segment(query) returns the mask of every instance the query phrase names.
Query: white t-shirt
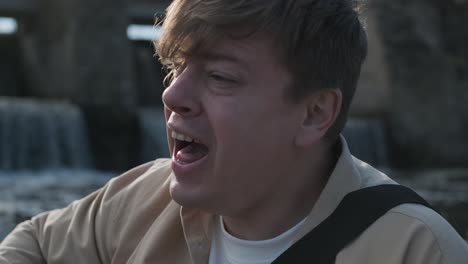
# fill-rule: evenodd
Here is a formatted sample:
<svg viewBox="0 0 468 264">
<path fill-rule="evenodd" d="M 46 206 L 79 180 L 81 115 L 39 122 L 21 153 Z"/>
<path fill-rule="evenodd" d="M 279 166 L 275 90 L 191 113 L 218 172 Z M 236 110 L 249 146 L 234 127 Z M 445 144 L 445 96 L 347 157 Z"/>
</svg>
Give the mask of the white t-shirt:
<svg viewBox="0 0 468 264">
<path fill-rule="evenodd" d="M 278 236 L 268 240 L 254 241 L 240 239 L 235 237 L 228 233 L 224 227 L 222 217 L 218 217 L 214 228 L 210 253 L 209 264 L 267 264 L 271 263 L 295 242 L 293 239 L 303 223 L 305 222 L 305 218 L 300 222 L 288 230 Z"/>
</svg>

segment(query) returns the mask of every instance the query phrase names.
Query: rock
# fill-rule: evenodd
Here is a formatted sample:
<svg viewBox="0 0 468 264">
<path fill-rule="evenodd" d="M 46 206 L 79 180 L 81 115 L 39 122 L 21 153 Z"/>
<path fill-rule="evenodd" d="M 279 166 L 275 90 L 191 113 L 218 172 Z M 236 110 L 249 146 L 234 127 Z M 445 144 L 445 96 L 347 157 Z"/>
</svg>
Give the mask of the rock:
<svg viewBox="0 0 468 264">
<path fill-rule="evenodd" d="M 24 55 L 24 62 L 28 75 L 29 96 L 52 98 L 65 98 L 80 104 L 91 104 L 121 106 L 129 107 L 135 105 L 136 96 L 132 78 L 131 44 L 126 35 L 126 31 L 129 20 L 126 14 L 126 0 L 106 0 L 102 1 L 86 0 L 43 0 L 39 2 L 37 14 L 21 22 L 20 35 L 21 50 Z"/>
<path fill-rule="evenodd" d="M 468 25 L 468 2 L 451 0 L 447 1 L 427 0 L 406 1 L 402 0 L 389 1 L 383 0 L 374 0 L 377 13 L 377 20 L 385 48 L 385 58 L 388 64 L 391 87 L 388 112 L 391 143 L 391 154 L 394 164 L 399 167 L 462 167 L 467 165 L 466 160 L 468 153 L 468 103 L 468 53 L 466 46 L 468 39 L 468 29 L 464 25 Z"/>
<path fill-rule="evenodd" d="M 368 38 L 368 55 L 362 67 L 359 81 L 350 111 L 351 116 L 370 117 L 382 117 L 390 105 L 388 98 L 390 91 L 390 83 L 387 63 L 385 59 L 385 50 L 380 32 L 378 31 L 378 27 L 376 19 L 376 10 L 370 8 L 367 12 L 363 14 Z"/>
<path fill-rule="evenodd" d="M 136 84 L 138 88 L 138 105 L 141 106 L 156 107 L 163 108 L 161 97 L 164 90 L 163 81 L 165 74 L 162 66 L 154 55 L 154 49 L 149 41 L 138 41 L 134 43 L 133 53 L 135 66 L 135 69 L 134 75 Z"/>
<path fill-rule="evenodd" d="M 131 109 L 119 107 L 112 107 L 96 105 L 84 105 L 81 107 L 86 121 L 88 132 L 87 133 L 94 158 L 94 162 L 95 168 L 99 170 L 121 172 L 125 171 L 139 164 L 140 159 L 141 141 L 141 129 L 136 109 Z"/>
<path fill-rule="evenodd" d="M 170 157 L 166 134 L 166 124 L 164 114 L 161 110 L 153 108 L 144 108 L 138 110 L 138 116 L 141 138 L 140 163 L 144 163 L 153 160 L 157 158 L 168 158 Z"/>
<path fill-rule="evenodd" d="M 16 96 L 20 94 L 25 88 L 24 86 L 25 84 L 21 77 L 22 77 L 21 71 L 19 69 L 21 68 L 19 51 L 17 47 L 17 38 L 14 36 L 4 36 L 0 35 L 0 96 Z"/>
</svg>

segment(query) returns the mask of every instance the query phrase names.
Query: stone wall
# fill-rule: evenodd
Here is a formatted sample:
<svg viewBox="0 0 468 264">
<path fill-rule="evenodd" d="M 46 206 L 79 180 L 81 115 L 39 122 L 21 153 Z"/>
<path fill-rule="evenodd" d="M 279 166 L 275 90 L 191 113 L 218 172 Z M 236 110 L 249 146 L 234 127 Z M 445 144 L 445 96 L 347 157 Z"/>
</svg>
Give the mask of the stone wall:
<svg viewBox="0 0 468 264">
<path fill-rule="evenodd" d="M 361 78 L 352 109 L 352 116 L 376 117 L 385 120 L 391 165 L 403 168 L 426 167 L 467 167 L 468 143 L 468 104 L 468 51 L 466 47 L 468 38 L 468 1 L 460 0 L 439 1 L 435 0 L 417 0 L 408 2 L 403 0 L 370 0 L 366 14 L 369 44 L 369 56 L 363 68 Z"/>
<path fill-rule="evenodd" d="M 391 86 L 387 112 L 388 116 L 391 153 L 395 165 L 403 167 L 466 167 L 468 152 L 468 96 L 468 51 L 466 47 L 468 40 L 468 2 L 461 0 L 415 0 L 410 2 L 402 0 L 376 0 L 370 4 L 376 12 L 377 24 L 384 48 L 384 57 L 388 67 L 388 73 Z"/>
<path fill-rule="evenodd" d="M 381 116 L 386 112 L 389 105 L 388 97 L 390 93 L 390 86 L 388 74 L 388 67 L 384 55 L 384 46 L 380 32 L 378 30 L 378 23 L 375 10 L 371 9 L 365 12 L 365 25 L 368 36 L 368 56 L 362 68 L 360 78 L 351 109 L 352 116 L 362 116 L 366 117 L 373 116 Z"/>
<path fill-rule="evenodd" d="M 26 78 L 31 89 L 28 94 L 32 96 L 71 100 L 80 104 L 131 106 L 135 104 L 135 95 L 132 76 L 131 44 L 126 35 L 126 31 L 129 20 L 127 16 L 127 0 L 40 0 L 36 15 L 20 20 L 19 40 L 23 62 L 28 74 Z"/>
<path fill-rule="evenodd" d="M 0 36 L 0 96 L 20 96 L 23 92 L 25 88 L 25 84 L 22 78 L 21 64 L 19 63 L 20 55 L 18 49 L 16 49 L 17 39 L 15 36 Z"/>
</svg>

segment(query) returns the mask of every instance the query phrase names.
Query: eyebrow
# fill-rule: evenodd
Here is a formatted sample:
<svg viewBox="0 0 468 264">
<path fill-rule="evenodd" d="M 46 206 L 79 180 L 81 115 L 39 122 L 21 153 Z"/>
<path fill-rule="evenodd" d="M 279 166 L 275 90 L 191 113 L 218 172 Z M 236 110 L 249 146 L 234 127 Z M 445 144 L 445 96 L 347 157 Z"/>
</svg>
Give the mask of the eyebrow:
<svg viewBox="0 0 468 264">
<path fill-rule="evenodd" d="M 210 51 L 206 51 L 199 54 L 199 57 L 203 59 L 203 60 L 214 61 L 227 61 L 243 66 L 247 65 L 246 64 L 246 62 L 235 56 L 230 54 L 217 52 Z"/>
</svg>

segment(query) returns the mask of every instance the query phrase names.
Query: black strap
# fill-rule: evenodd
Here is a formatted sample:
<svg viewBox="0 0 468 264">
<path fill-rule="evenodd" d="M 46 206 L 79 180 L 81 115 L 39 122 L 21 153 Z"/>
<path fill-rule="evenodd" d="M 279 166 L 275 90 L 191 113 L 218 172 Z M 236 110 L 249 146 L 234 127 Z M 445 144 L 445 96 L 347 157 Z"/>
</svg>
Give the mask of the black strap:
<svg viewBox="0 0 468 264">
<path fill-rule="evenodd" d="M 374 222 L 388 211 L 393 208 L 401 204 L 408 203 L 421 204 L 427 207 L 431 207 L 425 200 L 412 190 L 404 186 L 391 184 L 385 184 L 361 189 L 347 194 L 340 203 L 334 212 L 321 223 L 277 258 L 272 264 L 312 263 L 317 264 L 334 263 L 337 254 L 348 244 L 355 239 Z"/>
</svg>

